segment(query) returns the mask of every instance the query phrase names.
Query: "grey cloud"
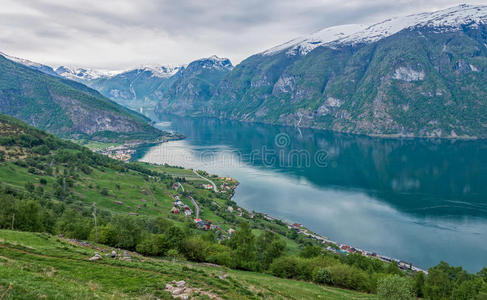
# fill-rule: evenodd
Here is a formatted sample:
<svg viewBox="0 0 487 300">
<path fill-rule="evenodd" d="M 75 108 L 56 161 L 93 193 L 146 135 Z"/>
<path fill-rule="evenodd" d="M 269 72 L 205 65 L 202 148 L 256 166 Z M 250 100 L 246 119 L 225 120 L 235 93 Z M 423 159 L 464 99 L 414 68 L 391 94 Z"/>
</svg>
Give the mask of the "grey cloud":
<svg viewBox="0 0 487 300">
<path fill-rule="evenodd" d="M 138 0 L 87 0 L 83 1 L 69 0 L 60 1 L 52 0 L 3 0 L 2 7 L 12 7 L 0 13 L 0 40 L 2 44 L 0 51 L 50 64 L 76 64 L 94 67 L 118 69 L 146 63 L 185 63 L 191 60 L 214 54 L 231 58 L 236 63 L 248 56 L 296 37 L 330 26 L 352 23 L 373 23 L 394 16 L 443 8 L 459 4 L 458 0 L 401 0 L 397 1 L 383 0 L 366 1 L 356 0 L 343 1 L 339 0 L 249 0 L 245 1 L 229 0 Z M 469 1 L 476 4 L 481 1 Z"/>
</svg>

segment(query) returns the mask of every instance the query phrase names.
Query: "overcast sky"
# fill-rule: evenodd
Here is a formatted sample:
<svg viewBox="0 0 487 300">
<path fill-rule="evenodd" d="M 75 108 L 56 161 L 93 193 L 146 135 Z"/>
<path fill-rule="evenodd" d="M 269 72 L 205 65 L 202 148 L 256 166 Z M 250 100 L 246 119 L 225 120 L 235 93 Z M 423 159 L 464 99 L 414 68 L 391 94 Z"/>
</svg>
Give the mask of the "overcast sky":
<svg viewBox="0 0 487 300">
<path fill-rule="evenodd" d="M 480 4 L 486 1 L 420 0 L 216 0 L 15 0 L 2 0 L 0 8 L 0 50 L 8 54 L 51 65 L 73 65 L 116 70 L 144 64 L 183 64 L 199 58 L 214 55 L 230 58 L 235 65 L 248 56 L 295 38 L 330 26 L 354 23 L 373 23 L 395 16 L 445 8 L 463 3 Z"/>
</svg>

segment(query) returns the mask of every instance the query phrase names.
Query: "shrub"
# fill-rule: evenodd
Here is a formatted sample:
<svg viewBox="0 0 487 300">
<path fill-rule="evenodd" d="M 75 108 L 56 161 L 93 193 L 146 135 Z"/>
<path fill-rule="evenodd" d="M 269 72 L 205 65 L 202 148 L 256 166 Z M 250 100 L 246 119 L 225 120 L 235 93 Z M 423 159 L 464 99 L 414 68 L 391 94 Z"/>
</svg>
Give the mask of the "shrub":
<svg viewBox="0 0 487 300">
<path fill-rule="evenodd" d="M 203 262 L 206 258 L 205 245 L 203 245 L 207 242 L 201 240 L 201 239 L 194 237 L 186 239 L 185 239 L 182 244 L 182 250 L 185 257 L 190 260 L 198 262 Z"/>
<path fill-rule="evenodd" d="M 362 291 L 370 291 L 371 289 L 369 279 L 365 272 L 355 267 L 339 264 L 341 265 L 335 265 L 330 267 L 330 271 L 332 275 L 332 278 L 334 285 L 344 288 Z"/>
<path fill-rule="evenodd" d="M 410 280 L 408 278 L 397 275 L 393 275 L 382 278 L 378 283 L 377 292 L 378 298 L 384 300 L 409 300 L 413 298 L 413 287 Z"/>
<path fill-rule="evenodd" d="M 33 152 L 41 155 L 45 155 L 49 154 L 49 147 L 45 145 L 39 145 L 41 146 L 36 146 L 32 148 L 32 150 Z"/>
<path fill-rule="evenodd" d="M 96 237 L 95 228 L 93 228 L 90 234 L 90 240 L 95 241 L 99 243 L 108 245 L 113 246 L 117 245 L 118 241 L 117 236 L 117 234 L 111 223 L 107 223 L 109 224 L 98 226 L 98 237 L 96 241 Z"/>
<path fill-rule="evenodd" d="M 100 195 L 107 196 L 109 195 L 108 189 L 107 191 L 107 188 L 103 188 L 100 193 L 102 194 Z"/>
<path fill-rule="evenodd" d="M 30 192 L 34 192 L 35 188 L 34 184 L 30 182 L 26 182 L 24 185 L 27 191 Z"/>
<path fill-rule="evenodd" d="M 166 256 L 169 258 L 174 260 L 181 257 L 181 255 L 177 249 L 171 249 L 167 251 Z"/>
<path fill-rule="evenodd" d="M 166 237 L 162 234 L 150 234 L 140 242 L 136 247 L 136 251 L 142 254 L 154 256 L 161 256 L 166 254 L 167 248 L 167 242 Z"/>
<path fill-rule="evenodd" d="M 452 285 L 447 274 L 441 270 L 437 268 L 430 268 L 425 284 L 424 290 L 425 298 L 434 299 L 442 299 L 449 298 L 451 294 Z"/>
<path fill-rule="evenodd" d="M 324 268 L 318 267 L 320 268 L 315 268 L 315 270 L 313 272 L 313 281 L 316 283 L 323 284 L 327 284 L 332 285 L 333 283 L 332 275 L 329 269 L 328 268 Z"/>
<path fill-rule="evenodd" d="M 292 278 L 306 280 L 311 280 L 314 266 L 311 260 L 298 257 L 294 256 L 286 256 L 275 259 L 270 266 L 269 269 L 272 274 L 279 277 L 286 278 Z"/>
<path fill-rule="evenodd" d="M 139 219 L 132 218 L 128 216 L 117 216 L 113 218 L 112 223 L 115 233 L 116 231 L 117 241 L 118 241 L 116 246 L 124 249 L 133 250 L 136 246 L 140 240 L 142 235 L 143 227 Z"/>
<path fill-rule="evenodd" d="M 452 299 L 458 300 L 462 300 L 477 299 L 477 295 L 478 295 L 482 286 L 483 280 L 479 278 L 464 281 L 456 286 L 453 291 L 452 294 Z"/>
<path fill-rule="evenodd" d="M 306 246 L 298 255 L 304 258 L 310 258 L 315 257 L 320 255 L 322 250 L 322 247 L 316 246 Z"/>
</svg>

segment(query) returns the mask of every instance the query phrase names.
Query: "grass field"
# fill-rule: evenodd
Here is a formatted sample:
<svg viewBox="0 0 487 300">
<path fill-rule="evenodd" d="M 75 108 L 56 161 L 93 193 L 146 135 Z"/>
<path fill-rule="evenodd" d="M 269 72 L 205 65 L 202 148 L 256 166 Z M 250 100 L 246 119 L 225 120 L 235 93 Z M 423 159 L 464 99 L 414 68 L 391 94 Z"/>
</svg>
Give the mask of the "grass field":
<svg viewBox="0 0 487 300">
<path fill-rule="evenodd" d="M 311 283 L 277 278 L 266 274 L 231 270 L 217 266 L 144 257 L 133 253 L 130 261 L 105 257 L 101 260 L 94 262 L 87 260 L 97 251 L 102 254 L 111 252 L 112 248 L 101 245 L 84 245 L 46 234 L 0 230 L 0 299 L 139 299 L 171 299 L 172 295 L 165 289 L 165 285 L 174 280 L 185 280 L 193 290 L 192 299 L 335 299 L 375 299 L 373 295 L 317 285 Z M 120 254 L 120 249 L 114 249 Z"/>
<path fill-rule="evenodd" d="M 172 187 L 150 179 L 146 180 L 135 171 L 121 172 L 108 168 L 103 170 L 93 169 L 90 175 L 80 172 L 73 189 L 74 193 L 85 206 L 96 202 L 97 208 L 104 209 L 116 214 L 124 214 L 135 213 L 140 216 L 154 217 L 159 216 L 166 216 L 179 223 L 184 224 L 185 218 L 181 215 L 172 215 L 170 211 L 173 205 L 174 195 L 179 195 L 183 203 L 189 206 L 195 211 L 194 207 L 189 198 L 182 195 L 180 189 L 176 192 Z M 220 207 L 225 208 L 231 195 L 227 193 L 219 193 L 219 197 L 211 190 L 199 188 L 200 184 L 208 183 L 194 174 L 192 170 L 175 167 L 143 164 L 146 168 L 176 177 L 183 178 L 187 181 L 182 183 L 186 191 L 192 193 L 196 198 L 209 199 Z M 7 161 L 0 169 L 0 177 L 3 184 L 22 191 L 26 182 L 32 182 L 35 186 L 39 186 L 42 178 L 48 183 L 42 186 L 46 194 L 54 193 L 56 177 L 51 176 L 30 174 L 28 169 Z M 199 202 L 200 212 L 200 218 L 211 221 L 221 227 L 225 231 L 231 228 L 235 228 L 239 221 L 244 219 L 237 216 L 233 222 L 229 222 L 217 214 L 215 210 Z M 283 237 L 286 241 L 288 249 L 293 253 L 299 252 L 298 245 L 294 240 Z M 212 178 L 218 186 L 222 183 L 224 179 Z M 268 226 L 278 226 L 267 221 L 262 220 Z M 63 173 L 63 168 L 58 166 L 57 173 Z M 105 188 L 108 194 L 101 194 Z"/>
</svg>

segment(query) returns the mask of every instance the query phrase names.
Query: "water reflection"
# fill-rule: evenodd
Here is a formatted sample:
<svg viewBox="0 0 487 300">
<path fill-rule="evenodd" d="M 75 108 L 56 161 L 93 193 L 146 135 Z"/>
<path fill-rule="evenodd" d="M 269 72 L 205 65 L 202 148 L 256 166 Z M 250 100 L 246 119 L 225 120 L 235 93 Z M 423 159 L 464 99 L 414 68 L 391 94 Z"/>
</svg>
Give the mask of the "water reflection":
<svg viewBox="0 0 487 300">
<path fill-rule="evenodd" d="M 216 173 L 236 177 L 241 183 L 234 199 L 242 206 L 305 224 L 314 230 L 336 240 L 348 241 L 354 245 L 411 261 L 424 267 L 436 264 L 441 259 L 476 270 L 487 263 L 486 251 L 487 223 L 487 184 L 487 143 L 475 141 L 388 140 L 340 134 L 308 129 L 297 130 L 293 128 L 205 119 L 197 119 L 163 116 L 161 126 L 183 133 L 188 139 L 146 149 L 138 154 L 146 161 L 174 164 L 203 169 Z M 317 163 L 315 153 L 324 153 L 324 162 Z M 304 156 L 292 156 L 293 151 L 308 154 L 309 164 Z M 470 256 L 465 257 L 466 248 Z"/>
</svg>

